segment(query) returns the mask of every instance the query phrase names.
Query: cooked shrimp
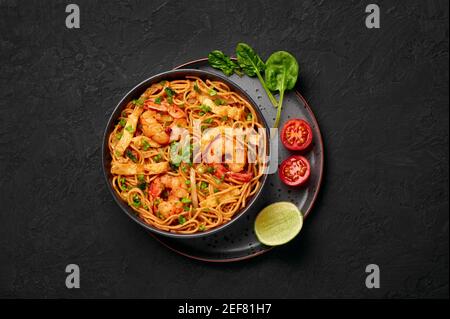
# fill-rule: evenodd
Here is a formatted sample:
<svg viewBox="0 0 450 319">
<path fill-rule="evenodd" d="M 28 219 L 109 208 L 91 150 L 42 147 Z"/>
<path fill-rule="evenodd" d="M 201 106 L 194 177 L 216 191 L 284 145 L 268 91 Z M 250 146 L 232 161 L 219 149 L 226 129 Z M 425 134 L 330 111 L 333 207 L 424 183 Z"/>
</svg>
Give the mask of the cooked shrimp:
<svg viewBox="0 0 450 319">
<path fill-rule="evenodd" d="M 151 184 L 149 189 L 149 193 L 153 199 L 155 210 L 165 218 L 171 215 L 179 213 L 183 211 L 183 204 L 179 199 L 189 199 L 190 193 L 188 192 L 186 184 L 181 176 L 172 176 L 167 174 L 162 176 L 155 179 Z M 166 198 L 160 198 L 164 191 L 168 191 Z"/>
<path fill-rule="evenodd" d="M 156 142 L 162 145 L 169 143 L 170 137 L 165 130 L 162 124 L 157 121 L 157 113 L 151 110 L 147 110 L 140 116 L 140 121 L 144 135 L 150 138 Z"/>
</svg>

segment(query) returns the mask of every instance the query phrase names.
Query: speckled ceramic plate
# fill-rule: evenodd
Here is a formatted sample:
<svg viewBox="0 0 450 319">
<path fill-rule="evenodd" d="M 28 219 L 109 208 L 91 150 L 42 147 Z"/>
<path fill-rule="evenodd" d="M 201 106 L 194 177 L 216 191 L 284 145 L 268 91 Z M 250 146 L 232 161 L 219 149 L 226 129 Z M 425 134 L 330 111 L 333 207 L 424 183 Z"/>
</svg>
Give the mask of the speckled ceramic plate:
<svg viewBox="0 0 450 319">
<path fill-rule="evenodd" d="M 313 131 L 313 147 L 304 155 L 309 159 L 311 166 L 311 173 L 310 180 L 305 187 L 296 189 L 285 186 L 279 179 L 277 173 L 269 175 L 264 188 L 258 199 L 242 218 L 221 231 L 201 238 L 171 238 L 159 235 L 152 235 L 160 242 L 176 252 L 188 257 L 205 261 L 216 262 L 230 262 L 250 258 L 265 253 L 271 249 L 258 241 L 253 230 L 254 221 L 260 210 L 271 203 L 279 201 L 289 201 L 295 203 L 303 213 L 306 218 L 311 211 L 319 191 L 323 174 L 324 156 L 323 143 L 319 127 L 313 112 L 299 92 L 293 91 L 286 94 L 284 99 L 282 116 L 280 126 L 290 118 L 301 118 L 309 122 Z M 234 75 L 228 78 L 242 88 L 258 105 L 268 124 L 272 126 L 275 120 L 276 110 L 270 103 L 258 79 L 245 76 L 241 77 Z M 208 66 L 207 59 L 201 59 L 178 66 L 174 69 L 199 69 L 222 75 L 220 71 L 214 69 Z M 278 149 L 279 163 L 291 154 L 282 146 L 281 141 L 278 141 L 279 145 Z"/>
</svg>

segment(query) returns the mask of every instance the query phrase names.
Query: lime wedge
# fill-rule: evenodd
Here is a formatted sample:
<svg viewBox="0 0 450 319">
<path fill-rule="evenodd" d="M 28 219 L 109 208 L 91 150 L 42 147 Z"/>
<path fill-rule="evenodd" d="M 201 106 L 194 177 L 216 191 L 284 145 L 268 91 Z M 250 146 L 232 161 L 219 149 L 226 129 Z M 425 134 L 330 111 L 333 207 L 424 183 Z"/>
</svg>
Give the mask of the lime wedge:
<svg viewBox="0 0 450 319">
<path fill-rule="evenodd" d="M 297 206 L 289 202 L 277 202 L 266 207 L 260 212 L 256 218 L 254 227 L 257 238 L 262 243 L 269 246 L 276 246 L 284 244 L 288 242 L 298 235 L 302 227 L 303 221 L 303 216 L 297 207 Z"/>
</svg>

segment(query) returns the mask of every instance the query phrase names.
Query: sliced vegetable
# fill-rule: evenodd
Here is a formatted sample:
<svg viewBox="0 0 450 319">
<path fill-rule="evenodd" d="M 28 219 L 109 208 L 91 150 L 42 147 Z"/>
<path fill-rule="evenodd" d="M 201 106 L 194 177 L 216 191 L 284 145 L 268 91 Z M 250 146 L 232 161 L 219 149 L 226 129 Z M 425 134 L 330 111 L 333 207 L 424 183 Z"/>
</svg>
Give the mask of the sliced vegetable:
<svg viewBox="0 0 450 319">
<path fill-rule="evenodd" d="M 129 145 L 133 137 L 137 124 L 139 117 L 142 113 L 143 112 L 143 108 L 138 106 L 136 106 L 132 113 L 129 116 L 126 123 L 125 127 L 127 127 L 130 129 L 124 129 L 123 131 L 123 135 L 115 147 L 115 152 L 116 156 L 122 156 L 125 151 Z"/>
<path fill-rule="evenodd" d="M 291 186 L 299 186 L 304 184 L 308 181 L 310 174 L 310 166 L 309 162 L 305 157 L 298 155 L 293 155 L 288 158 L 282 162 L 279 168 L 279 177 L 286 185 Z"/>
<path fill-rule="evenodd" d="M 280 134 L 281 140 L 283 144 L 287 149 L 295 151 L 301 151 L 307 149 L 311 144 L 313 137 L 312 129 L 309 124 L 305 121 L 301 119 L 291 119 L 284 124 L 282 130 Z"/>
<path fill-rule="evenodd" d="M 111 173 L 117 175 L 134 175 L 147 173 L 148 174 L 160 174 L 168 171 L 169 167 L 169 162 L 161 162 L 159 163 L 146 164 L 118 163 L 114 163 L 111 168 Z"/>
<path fill-rule="evenodd" d="M 280 95 L 278 103 L 278 108 L 274 128 L 278 127 L 279 121 L 280 119 L 283 101 L 285 91 L 293 89 L 297 80 L 299 69 L 298 63 L 294 56 L 285 51 L 277 51 L 270 56 L 266 63 L 265 77 L 267 86 L 267 88 L 273 91 L 279 91 Z"/>
<path fill-rule="evenodd" d="M 196 187 L 191 187 L 191 192 L 192 204 L 194 208 L 197 208 L 198 206 L 198 200 L 197 191 Z M 191 185 L 196 185 L 196 181 L 195 172 L 194 168 L 191 168 L 190 171 L 190 181 Z"/>
</svg>

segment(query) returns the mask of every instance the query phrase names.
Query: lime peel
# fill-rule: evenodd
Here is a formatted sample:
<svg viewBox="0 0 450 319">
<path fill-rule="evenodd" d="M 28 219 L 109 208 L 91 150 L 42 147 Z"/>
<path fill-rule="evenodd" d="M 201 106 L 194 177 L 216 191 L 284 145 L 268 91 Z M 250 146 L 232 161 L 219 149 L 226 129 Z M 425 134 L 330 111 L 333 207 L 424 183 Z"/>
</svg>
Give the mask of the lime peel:
<svg viewBox="0 0 450 319">
<path fill-rule="evenodd" d="M 260 242 L 268 246 L 278 246 L 287 243 L 298 235 L 303 225 L 303 215 L 297 207 L 297 206 L 290 202 L 276 202 L 264 208 L 258 215 L 255 220 L 254 228 L 256 236 Z"/>
</svg>

